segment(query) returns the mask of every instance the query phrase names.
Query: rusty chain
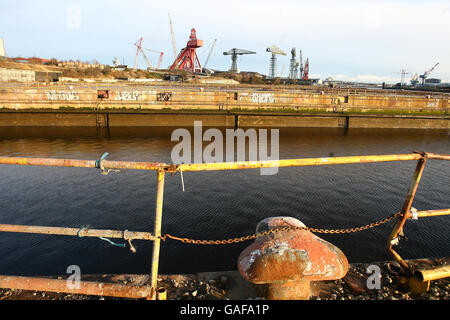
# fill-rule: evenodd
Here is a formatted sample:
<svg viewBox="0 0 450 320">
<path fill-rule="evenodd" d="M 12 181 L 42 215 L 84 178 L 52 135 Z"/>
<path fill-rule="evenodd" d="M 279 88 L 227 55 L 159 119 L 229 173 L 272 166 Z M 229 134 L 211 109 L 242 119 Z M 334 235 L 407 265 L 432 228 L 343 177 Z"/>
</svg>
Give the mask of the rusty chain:
<svg viewBox="0 0 450 320">
<path fill-rule="evenodd" d="M 185 238 L 176 237 L 169 234 L 162 235 L 160 239 L 164 241 L 168 238 L 185 243 L 191 244 L 210 245 L 220 245 L 237 243 L 249 240 L 256 239 L 256 238 L 278 232 L 285 232 L 299 230 L 306 230 L 314 233 L 335 234 L 347 234 L 370 229 L 384 224 L 401 215 L 401 212 L 397 212 L 389 217 L 363 226 L 351 228 L 341 229 L 325 229 L 306 227 L 286 226 L 288 227 L 279 227 L 254 234 L 241 237 L 222 240 L 201 240 Z"/>
</svg>

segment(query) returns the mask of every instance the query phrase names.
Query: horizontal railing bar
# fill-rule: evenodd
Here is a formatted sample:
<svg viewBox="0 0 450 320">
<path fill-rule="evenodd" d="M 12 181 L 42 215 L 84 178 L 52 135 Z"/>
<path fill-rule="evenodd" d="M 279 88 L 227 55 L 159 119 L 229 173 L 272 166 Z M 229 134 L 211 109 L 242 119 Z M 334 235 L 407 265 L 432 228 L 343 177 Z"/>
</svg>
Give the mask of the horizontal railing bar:
<svg viewBox="0 0 450 320">
<path fill-rule="evenodd" d="M 0 288 L 16 289 L 38 291 L 65 293 L 105 296 L 140 299 L 149 297 L 152 292 L 152 288 L 149 286 L 140 286 L 98 282 L 84 281 L 80 281 L 75 285 L 79 285 L 79 288 L 73 287 L 69 285 L 67 280 L 63 280 L 46 278 L 15 276 L 8 276 L 0 275 Z"/>
<path fill-rule="evenodd" d="M 428 159 L 447 160 L 450 160 L 450 155 L 446 154 L 429 153 L 423 153 L 427 155 Z"/>
<path fill-rule="evenodd" d="M 87 237 L 99 237 L 120 239 L 129 240 L 156 240 L 157 238 L 148 232 L 144 232 L 112 230 L 97 229 L 79 228 L 56 227 L 40 226 L 16 225 L 4 224 L 0 224 L 0 232 L 5 232 L 28 233 L 37 234 L 60 235 L 70 236 Z"/>
<path fill-rule="evenodd" d="M 96 160 L 88 160 L 66 159 L 41 158 L 19 157 L 0 157 L 0 164 L 21 165 L 41 166 L 68 167 L 93 168 L 96 168 Z M 149 170 L 157 170 L 170 166 L 164 163 L 143 162 L 125 161 L 116 161 L 102 160 L 103 166 L 108 168 L 115 169 L 126 169 Z"/>
<path fill-rule="evenodd" d="M 313 158 L 295 159 L 277 160 L 255 161 L 232 162 L 218 163 L 204 163 L 182 164 L 178 166 L 180 171 L 188 171 L 227 170 L 244 169 L 259 168 L 282 167 L 309 166 L 339 164 L 366 163 L 396 161 L 402 161 L 417 160 L 423 157 L 419 154 L 400 154 L 398 155 L 386 155 L 364 156 L 335 157 Z"/>
<path fill-rule="evenodd" d="M 417 213 L 417 217 L 421 218 L 424 217 L 428 217 L 444 215 L 450 215 L 450 209 L 437 209 L 439 210 L 435 210 L 419 211 Z"/>
<path fill-rule="evenodd" d="M 126 231 L 115 230 L 95 229 L 79 228 L 57 227 L 40 226 L 20 225 L 0 224 L 0 232 L 6 232 L 27 233 L 36 234 L 59 235 L 85 237 L 101 237 L 128 240 L 149 240 L 153 241 L 159 239 L 159 238 L 147 232 Z M 438 210 L 416 211 L 416 217 L 429 217 L 443 215 L 450 215 L 450 209 L 436 209 Z"/>
<path fill-rule="evenodd" d="M 398 161 L 418 160 L 425 155 L 430 159 L 450 160 L 450 155 L 430 153 L 414 153 L 410 154 L 379 155 L 357 156 L 333 157 L 292 159 L 256 161 L 229 162 L 217 163 L 171 164 L 156 162 L 113 161 L 103 159 L 101 163 L 104 168 L 115 169 L 156 170 L 175 171 L 197 171 L 220 170 L 229 170 L 259 168 L 282 167 L 307 166 L 341 164 L 364 163 Z M 92 160 L 60 159 L 44 158 L 13 157 L 0 157 L 0 164 L 43 166 L 96 168 L 97 160 Z"/>
</svg>

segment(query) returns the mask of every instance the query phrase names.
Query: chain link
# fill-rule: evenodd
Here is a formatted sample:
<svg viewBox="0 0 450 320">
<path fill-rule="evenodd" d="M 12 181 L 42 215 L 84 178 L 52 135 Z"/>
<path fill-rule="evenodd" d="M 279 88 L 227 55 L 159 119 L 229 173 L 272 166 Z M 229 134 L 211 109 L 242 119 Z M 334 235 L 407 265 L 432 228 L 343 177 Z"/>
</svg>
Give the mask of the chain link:
<svg viewBox="0 0 450 320">
<path fill-rule="evenodd" d="M 306 230 L 314 233 L 335 234 L 347 234 L 370 229 L 384 224 L 401 215 L 401 212 L 397 212 L 391 216 L 382 220 L 377 221 L 370 224 L 358 227 L 342 229 L 325 229 L 305 227 L 287 226 L 289 227 L 279 227 L 261 232 L 246 236 L 241 237 L 222 240 L 201 240 L 185 238 L 176 237 L 169 234 L 166 234 L 160 237 L 164 242 L 168 238 L 185 243 L 191 244 L 208 245 L 221 245 L 237 243 L 246 241 L 258 238 L 267 235 L 278 232 L 284 232 L 300 230 Z"/>
</svg>

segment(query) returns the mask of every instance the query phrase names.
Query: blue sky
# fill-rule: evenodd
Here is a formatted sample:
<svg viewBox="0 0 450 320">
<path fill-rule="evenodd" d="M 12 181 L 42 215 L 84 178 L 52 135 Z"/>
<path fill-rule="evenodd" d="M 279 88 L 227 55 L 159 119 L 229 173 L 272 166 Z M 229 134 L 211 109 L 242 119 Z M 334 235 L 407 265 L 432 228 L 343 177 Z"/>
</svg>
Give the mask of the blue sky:
<svg viewBox="0 0 450 320">
<path fill-rule="evenodd" d="M 217 38 L 217 44 L 207 67 L 225 70 L 231 66 L 231 58 L 221 53 L 235 47 L 255 51 L 256 55 L 241 56 L 238 60 L 238 67 L 242 70 L 255 71 L 268 74 L 270 54 L 264 50 L 275 43 L 289 55 L 278 59 L 278 73 L 288 74 L 291 47 L 303 50 L 303 59 L 310 58 L 310 73 L 313 77 L 376 82 L 384 81 L 393 82 L 399 81 L 401 68 L 408 70 L 407 81 L 415 72 L 420 74 L 440 62 L 431 76 L 450 82 L 450 0 L 368 1 L 344 0 L 340 1 L 248 0 L 207 1 L 203 0 L 184 1 L 122 0 L 97 1 L 75 0 L 43 0 L 39 1 L 3 0 L 0 5 L 0 36 L 4 40 L 7 56 L 37 56 L 46 58 L 69 59 L 88 61 L 95 59 L 103 63 L 110 64 L 115 56 L 130 66 L 134 65 L 135 43 L 142 35 L 145 47 L 165 52 L 163 66 L 172 64 L 173 58 L 168 12 L 172 18 L 178 51 L 187 43 L 191 28 L 196 28 L 198 38 L 204 40 L 205 48 L 198 48 L 199 59 L 204 62 L 208 53 L 207 47 Z M 149 58 L 155 66 L 158 60 L 158 54 L 148 53 Z M 140 58 L 139 66 L 144 67 L 146 62 Z"/>
</svg>

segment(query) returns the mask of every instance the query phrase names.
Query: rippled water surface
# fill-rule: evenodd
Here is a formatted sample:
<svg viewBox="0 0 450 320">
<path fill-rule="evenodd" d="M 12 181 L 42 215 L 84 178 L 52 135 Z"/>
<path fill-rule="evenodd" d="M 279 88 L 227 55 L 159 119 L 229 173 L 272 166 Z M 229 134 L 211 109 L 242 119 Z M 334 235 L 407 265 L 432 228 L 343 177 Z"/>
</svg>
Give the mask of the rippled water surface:
<svg viewBox="0 0 450 320">
<path fill-rule="evenodd" d="M 257 169 L 232 171 L 184 172 L 185 193 L 183 192 L 179 174 L 166 174 L 162 232 L 199 239 L 225 239 L 251 234 L 260 220 L 273 216 L 290 216 L 298 218 L 308 226 L 324 228 L 344 228 L 363 225 L 387 217 L 401 209 L 416 165 L 415 161 L 402 162 L 287 168 L 280 168 L 276 175 L 264 176 Z M 76 227 L 84 227 L 153 232 L 156 173 L 129 170 L 102 176 L 98 169 L 60 168 L 0 165 L 0 223 Z M 44 275 L 64 274 L 69 265 L 79 265 L 83 273 L 150 273 L 152 242 L 134 240 L 137 253 L 132 253 L 129 249 L 113 246 L 99 239 L 25 234 L 0 233 L 0 274 Z M 110 153 L 109 160 L 125 160 L 170 162 L 171 151 L 176 142 L 170 142 L 171 129 L 119 128 L 104 132 L 83 128 L 46 129 L 38 128 L 2 128 L 0 132 L 0 156 L 19 156 L 88 159 L 98 159 L 105 151 Z M 351 130 L 346 133 L 335 129 L 280 130 L 280 159 L 334 156 L 409 153 L 415 150 L 450 154 L 450 139 L 448 131 L 422 130 Z M 224 246 L 195 246 L 168 240 L 161 245 L 160 273 L 186 273 L 206 271 L 236 270 L 238 255 L 250 242 Z M 443 216 L 406 222 L 406 239 L 402 239 L 398 252 L 405 258 L 450 256 L 450 217 Z M 347 235 L 320 235 L 341 248 L 352 263 L 391 259 L 386 250 L 386 240 L 392 228 L 392 222 L 377 228 Z M 421 210 L 450 208 L 450 162 L 430 160 L 427 165 L 413 206 Z"/>
</svg>

